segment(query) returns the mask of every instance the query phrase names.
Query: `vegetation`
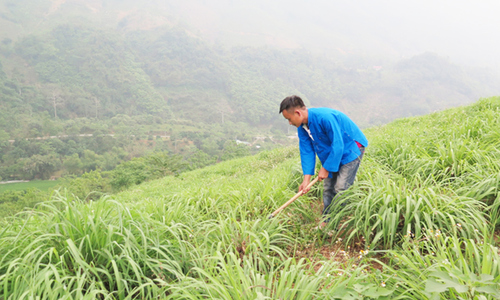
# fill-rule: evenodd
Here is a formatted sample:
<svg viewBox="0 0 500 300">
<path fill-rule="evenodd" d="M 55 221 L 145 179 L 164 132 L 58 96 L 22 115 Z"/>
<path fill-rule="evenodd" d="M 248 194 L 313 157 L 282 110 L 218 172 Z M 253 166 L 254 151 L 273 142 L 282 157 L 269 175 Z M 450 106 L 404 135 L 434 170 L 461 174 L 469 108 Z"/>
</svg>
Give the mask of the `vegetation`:
<svg viewBox="0 0 500 300">
<path fill-rule="evenodd" d="M 199 125 L 185 131 L 180 130 L 167 135 L 163 132 L 159 135 L 143 135 L 133 131 L 127 133 L 121 132 L 117 134 L 105 134 L 95 125 L 85 124 L 76 125 L 86 127 L 92 133 L 79 133 L 71 135 L 53 136 L 42 138 L 19 139 L 14 141 L 5 141 L 0 148 L 0 178 L 7 180 L 20 180 L 47 179 L 54 177 L 77 175 L 99 169 L 106 171 L 112 170 L 118 165 L 133 158 L 159 152 L 165 152 L 171 155 L 177 155 L 190 164 L 196 163 L 202 165 L 207 165 L 206 161 L 213 162 L 258 152 L 256 145 L 261 145 L 260 150 L 268 149 L 290 143 L 284 136 L 275 136 L 274 141 L 257 140 L 251 140 L 252 145 L 236 145 L 235 137 L 243 138 L 248 137 L 245 133 L 241 133 L 242 128 L 227 121 L 227 126 L 211 125 L 203 127 Z M 121 121 L 116 125 L 116 117 L 110 121 L 110 128 L 113 132 L 120 131 L 119 127 L 135 126 L 140 127 L 145 125 L 130 119 L 125 126 Z M 209 134 L 212 129 L 218 134 Z"/>
<path fill-rule="evenodd" d="M 383 67 L 379 65 L 380 59 L 353 58 L 336 60 L 302 50 L 284 51 L 262 48 L 241 48 L 225 49 L 196 38 L 187 28 L 166 26 L 148 30 L 129 30 L 124 27 L 93 26 L 91 22 L 77 22 L 71 25 L 61 16 L 50 15 L 42 27 L 20 33 L 15 39 L 6 36 L 11 32 L 0 32 L 0 179 L 45 179 L 67 175 L 79 175 L 97 169 L 110 170 L 125 161 L 157 151 L 169 151 L 188 160 L 193 156 L 207 154 L 211 160 L 223 161 L 226 143 L 238 139 L 252 143 L 259 137 L 281 138 L 289 133 L 287 125 L 276 111 L 280 100 L 292 93 L 303 95 L 308 105 L 340 108 L 363 127 L 385 123 L 396 117 L 419 115 L 452 106 L 468 103 L 482 95 L 497 94 L 500 79 L 493 73 L 459 66 L 438 55 L 426 53 L 400 61 L 384 61 Z M 13 22 L 31 28 L 35 26 L 24 19 L 28 16 L 38 19 L 41 11 L 47 10 L 51 1 L 42 1 L 41 7 L 9 1 L 5 7 L 0 7 L 0 22 Z M 276 142 L 269 142 L 266 146 L 270 149 Z"/>
<path fill-rule="evenodd" d="M 79 199 L 63 189 L 31 210 L 3 220 L 0 236 L 0 298 L 11 299 L 35 297 L 55 299 L 310 299 L 497 299 L 500 295 L 500 269 L 498 243 L 494 233 L 500 225 L 499 167 L 500 97 L 479 100 L 476 104 L 420 117 L 401 119 L 388 125 L 366 130 L 370 142 L 356 183 L 331 213 L 332 220 L 324 231 L 313 229 L 319 223 L 321 187 L 316 186 L 273 219 L 268 219 L 269 214 L 295 194 L 301 178 L 297 147 L 282 148 L 143 183 L 115 195 L 91 200 Z"/>
<path fill-rule="evenodd" d="M 93 168 L 80 176 L 69 175 L 58 181 L 42 181 L 38 180 L 22 183 L 9 184 L 0 186 L 0 217 L 11 216 L 26 208 L 31 208 L 37 204 L 50 198 L 55 190 L 64 189 L 74 197 L 87 200 L 96 200 L 107 194 L 116 193 L 134 185 L 147 181 L 171 175 L 177 175 L 183 172 L 196 169 L 216 163 L 217 158 L 199 151 L 186 158 L 179 155 L 173 155 L 167 152 L 155 152 L 142 157 L 132 159 L 119 165 L 114 170 L 104 171 L 99 168 L 99 161 L 88 160 L 89 163 L 93 163 Z M 250 152 L 247 145 L 238 145 L 232 141 L 225 145 L 221 159 L 225 160 L 238 157 L 247 156 Z M 73 156 L 78 159 L 77 155 Z"/>
<path fill-rule="evenodd" d="M 296 147 L 265 151 L 295 142 L 287 138 L 287 125 L 276 111 L 279 100 L 292 93 L 303 95 L 308 105 L 341 108 L 364 127 L 385 123 L 395 117 L 418 115 L 471 101 L 483 94 L 498 94 L 498 76 L 483 70 L 460 67 L 430 52 L 399 61 L 351 56 L 341 61 L 302 50 L 282 51 L 265 48 L 225 48 L 205 42 L 183 26 L 151 26 L 150 18 L 134 12 L 132 0 L 98 4 L 43 1 L 0 2 L 0 180 L 63 178 L 56 190 L 26 189 L 0 192 L 0 299 L 40 298 L 45 299 L 183 299 L 212 298 L 235 299 L 408 298 L 421 299 L 498 298 L 500 272 L 495 231 L 500 227 L 498 98 L 485 99 L 474 105 L 418 118 L 403 119 L 367 131 L 371 142 L 356 184 L 341 201 L 345 204 L 332 210 L 332 221 L 325 231 L 312 230 L 319 221 L 319 186 L 271 221 L 266 216 L 296 192 L 300 176 Z M 249 142 L 252 147 L 237 144 L 237 140 Z M 102 25 L 112 19 L 116 27 Z"/>
<path fill-rule="evenodd" d="M 1 184 L 0 187 L 0 193 L 9 190 L 23 191 L 31 188 L 35 188 L 43 191 L 44 190 L 48 190 L 53 188 L 59 184 L 61 182 L 54 180 L 37 180 L 39 181 L 23 182 L 13 183 Z"/>
</svg>

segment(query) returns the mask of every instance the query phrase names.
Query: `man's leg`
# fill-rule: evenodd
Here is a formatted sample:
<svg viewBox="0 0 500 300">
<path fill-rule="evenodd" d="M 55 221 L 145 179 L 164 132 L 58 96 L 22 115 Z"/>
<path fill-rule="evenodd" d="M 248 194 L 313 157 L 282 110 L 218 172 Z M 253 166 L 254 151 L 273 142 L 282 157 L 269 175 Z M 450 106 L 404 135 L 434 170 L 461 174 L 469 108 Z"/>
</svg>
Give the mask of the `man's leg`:
<svg viewBox="0 0 500 300">
<path fill-rule="evenodd" d="M 324 187 L 323 192 L 323 203 L 324 205 L 322 213 L 323 217 L 329 213 L 329 208 L 331 204 L 332 200 L 336 195 L 335 187 L 337 179 L 338 172 L 334 172 L 333 174 L 332 172 L 332 178 L 327 178 L 323 179 L 323 183 Z M 325 221 L 328 222 L 328 220 Z"/>
<path fill-rule="evenodd" d="M 332 178 L 327 178 L 323 179 L 323 187 L 324 185 L 323 194 L 323 205 L 324 203 L 322 214 L 324 216 L 328 215 L 330 205 L 332 201 L 336 194 L 335 189 L 335 185 L 337 177 L 338 172 L 334 172 L 333 174 L 332 172 Z M 315 229 L 320 229 L 324 228 L 329 220 L 330 219 L 322 221 L 323 222 Z"/>
<path fill-rule="evenodd" d="M 340 166 L 339 171 L 334 173 L 333 174 L 332 178 L 328 178 L 324 179 L 324 185 L 323 200 L 324 204 L 323 215 L 328 215 L 330 206 L 335 203 L 338 198 L 341 197 L 342 193 L 350 187 L 354 182 L 361 161 L 364 153 L 364 147 L 359 150 L 361 150 L 361 155 L 353 161 L 344 165 Z M 328 183 L 326 179 L 330 179 Z M 326 220 L 327 223 L 330 220 Z"/>
</svg>

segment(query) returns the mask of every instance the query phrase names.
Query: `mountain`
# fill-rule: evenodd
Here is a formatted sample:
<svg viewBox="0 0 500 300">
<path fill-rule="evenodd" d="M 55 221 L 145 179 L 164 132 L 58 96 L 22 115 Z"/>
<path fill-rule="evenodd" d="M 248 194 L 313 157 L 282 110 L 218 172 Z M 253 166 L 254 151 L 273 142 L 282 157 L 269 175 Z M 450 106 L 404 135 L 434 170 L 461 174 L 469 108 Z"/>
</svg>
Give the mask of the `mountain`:
<svg viewBox="0 0 500 300">
<path fill-rule="evenodd" d="M 288 126 L 276 112 L 279 101 L 289 94 L 301 94 L 311 106 L 326 106 L 343 110 L 363 127 L 385 123 L 398 117 L 423 114 L 453 106 L 469 103 L 479 98 L 500 93 L 500 77 L 492 71 L 458 65 L 442 55 L 429 52 L 402 59 L 389 50 L 386 55 L 351 53 L 341 57 L 318 54 L 301 46 L 272 48 L 256 41 L 257 47 L 227 47 L 217 42 L 218 37 L 212 34 L 218 30 L 222 33 L 247 23 L 240 18 L 245 10 L 250 17 L 260 12 L 263 18 L 261 30 L 267 29 L 271 40 L 286 36 L 282 21 L 292 22 L 296 16 L 278 13 L 283 3 L 250 6 L 232 1 L 202 2 L 178 2 L 152 1 L 140 6 L 135 1 L 97 0 L 90 1 L 68 0 L 17 1 L 2 1 L 0 8 L 0 52 L 2 97 L 1 104 L 4 109 L 4 119 L 16 115 L 46 114 L 61 119 L 87 118 L 108 119 L 120 114 L 132 116 L 145 115 L 155 116 L 164 121 L 185 120 L 199 124 L 207 123 L 238 122 L 285 131 Z M 311 24 L 312 6 L 304 6 L 307 24 Z M 250 42 L 254 37 L 240 32 L 241 37 Z M 197 29 L 202 24 L 212 24 L 205 31 Z M 9 125 L 17 122 L 4 120 L 8 132 Z M 341 40 L 352 37 L 347 30 Z M 320 33 L 324 31 L 305 28 L 309 32 Z M 311 39 L 322 39 L 312 34 Z"/>
<path fill-rule="evenodd" d="M 478 4 L 466 2 L 453 3 L 425 0 L 415 3 L 405 3 L 395 0 L 377 2 L 362 0 L 354 2 L 313 0 L 307 2 L 295 0 L 279 0 L 271 1 L 257 0 L 250 2 L 227 0 L 196 0 L 174 1 L 150 0 L 139 3 L 128 0 L 55 0 L 24 1 L 2 0 L 0 4 L 0 31 L 2 35 L 11 39 L 40 30 L 47 30 L 69 21 L 75 24 L 96 24 L 100 27 L 114 28 L 118 27 L 122 30 L 147 30 L 167 25 L 188 27 L 191 35 L 229 46 L 268 46 L 284 49 L 295 49 L 304 48 L 339 58 L 345 58 L 351 55 L 371 55 L 400 58 L 412 56 L 422 52 L 431 51 L 452 57 L 454 61 L 466 64 L 479 64 L 485 66 L 497 66 L 500 62 L 494 49 L 498 48 L 498 41 L 493 38 L 498 33 L 497 8 L 493 0 Z"/>
</svg>

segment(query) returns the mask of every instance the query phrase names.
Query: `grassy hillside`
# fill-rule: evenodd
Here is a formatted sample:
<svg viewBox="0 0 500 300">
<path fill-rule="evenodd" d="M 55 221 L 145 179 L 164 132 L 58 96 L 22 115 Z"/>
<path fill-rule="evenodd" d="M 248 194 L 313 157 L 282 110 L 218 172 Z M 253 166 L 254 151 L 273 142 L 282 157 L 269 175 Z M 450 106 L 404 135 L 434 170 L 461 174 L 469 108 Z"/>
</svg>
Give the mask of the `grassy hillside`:
<svg viewBox="0 0 500 300">
<path fill-rule="evenodd" d="M 252 299 L 497 299 L 500 295 L 500 256 L 495 232 L 500 224 L 499 207 L 500 167 L 500 97 L 481 100 L 475 104 L 421 117 L 401 119 L 388 125 L 369 129 L 366 133 L 370 141 L 357 181 L 343 200 L 347 204 L 332 210 L 332 223 L 323 231 L 313 230 L 319 221 L 321 187 L 317 186 L 273 219 L 268 220 L 268 215 L 295 194 L 301 177 L 297 147 L 284 148 L 218 164 L 210 167 L 142 184 L 117 195 L 86 203 L 73 198 L 63 191 L 37 209 L 3 221 L 0 237 L 0 296 L 6 299 L 20 299 L 37 296 L 49 299 Z"/>
</svg>

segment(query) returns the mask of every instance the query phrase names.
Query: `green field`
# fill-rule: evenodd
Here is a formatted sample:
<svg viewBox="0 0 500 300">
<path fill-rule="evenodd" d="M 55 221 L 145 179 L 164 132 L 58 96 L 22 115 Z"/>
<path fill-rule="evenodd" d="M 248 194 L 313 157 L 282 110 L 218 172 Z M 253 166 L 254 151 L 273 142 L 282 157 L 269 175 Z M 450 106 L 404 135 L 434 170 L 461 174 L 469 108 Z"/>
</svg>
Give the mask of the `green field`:
<svg viewBox="0 0 500 300">
<path fill-rule="evenodd" d="M 325 230 L 314 229 L 321 220 L 321 185 L 317 185 L 275 217 L 268 220 L 269 215 L 295 194 L 302 179 L 298 147 L 282 148 L 147 182 L 115 195 L 105 197 L 97 201 L 81 201 L 63 192 L 37 208 L 36 212 L 25 212 L 0 222 L 0 299 L 169 299 L 479 299 L 500 299 L 500 254 L 497 234 L 500 224 L 500 96 L 466 106 L 416 118 L 401 119 L 387 125 L 365 130 L 370 142 L 355 183 L 331 211 L 331 221 Z"/>
<path fill-rule="evenodd" d="M 33 180 L 35 181 L 26 182 L 12 183 L 4 184 L 0 184 L 0 193 L 11 190 L 17 191 L 21 191 L 26 190 L 31 188 L 35 188 L 44 191 L 50 190 L 51 189 L 58 185 L 61 182 L 58 180 Z"/>
</svg>

